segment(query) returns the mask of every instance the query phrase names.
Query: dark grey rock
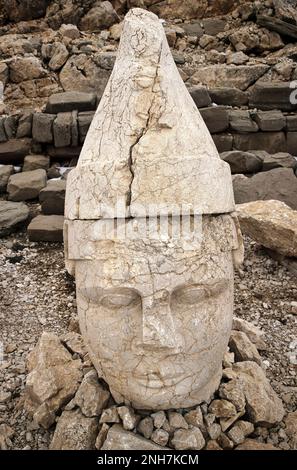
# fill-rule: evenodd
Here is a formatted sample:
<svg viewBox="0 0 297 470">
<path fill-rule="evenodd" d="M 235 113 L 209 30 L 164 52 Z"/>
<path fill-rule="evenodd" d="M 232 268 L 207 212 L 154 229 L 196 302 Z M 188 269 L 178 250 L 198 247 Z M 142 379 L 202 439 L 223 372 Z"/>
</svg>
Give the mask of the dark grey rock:
<svg viewBox="0 0 297 470">
<path fill-rule="evenodd" d="M 202 108 L 207 107 L 211 104 L 211 100 L 208 92 L 206 88 L 202 86 L 193 86 L 188 90 L 194 101 L 197 107 L 198 108 Z"/>
<path fill-rule="evenodd" d="M 35 113 L 33 116 L 32 134 L 33 138 L 36 142 L 45 143 L 49 143 L 53 142 L 53 124 L 56 117 L 55 115 L 43 113 Z"/>
<path fill-rule="evenodd" d="M 259 82 L 255 84 L 250 96 L 249 104 L 250 108 L 257 108 L 263 110 L 273 110 L 277 109 L 283 111 L 291 111 L 297 109 L 297 105 L 290 102 L 290 96 L 293 90 L 292 89 L 289 82 Z"/>
<path fill-rule="evenodd" d="M 236 88 L 229 88 L 226 87 L 222 88 L 213 88 L 208 91 L 212 101 L 218 105 L 223 105 L 237 107 L 244 106 L 248 104 L 248 97 L 247 93 Z"/>
<path fill-rule="evenodd" d="M 71 145 L 72 116 L 72 112 L 64 112 L 58 114 L 54 122 L 53 127 L 54 141 L 55 147 L 66 147 Z"/>
<path fill-rule="evenodd" d="M 229 115 L 227 109 L 223 107 L 211 107 L 207 108 L 203 108 L 199 110 L 204 120 L 206 125 L 211 133 L 223 132 L 228 129 L 229 125 Z"/>
<path fill-rule="evenodd" d="M 61 93 L 55 94 L 50 97 L 46 107 L 46 113 L 56 114 L 62 112 L 69 112 L 74 110 L 81 111 L 88 111 L 96 109 L 96 93 L 89 93 L 74 91 L 68 91 Z"/>
<path fill-rule="evenodd" d="M 27 220 L 29 215 L 29 210 L 25 203 L 4 201 L 0 201 L 0 237 L 5 236 L 15 229 L 19 224 L 23 223 Z"/>
<path fill-rule="evenodd" d="M 225 152 L 221 154 L 221 158 L 229 164 L 231 169 L 231 174 L 255 173 L 262 170 L 262 162 L 261 158 L 252 153 L 234 150 L 235 151 Z"/>
<path fill-rule="evenodd" d="M 63 215 L 64 213 L 65 198 L 66 184 L 66 180 L 60 179 L 62 180 L 50 180 L 45 188 L 40 191 L 39 196 L 40 204 L 41 202 L 42 212 L 46 215 Z"/>
<path fill-rule="evenodd" d="M 283 130 L 286 124 L 286 119 L 282 112 L 277 110 L 273 110 L 269 111 L 259 111 L 256 113 L 254 118 L 258 125 L 261 131 L 279 131 Z"/>
<path fill-rule="evenodd" d="M 63 233 L 64 217 L 61 215 L 40 215 L 33 219 L 28 227 L 28 235 L 30 241 L 58 242 L 63 242 Z"/>
<path fill-rule="evenodd" d="M 230 128 L 238 132 L 242 132 L 253 133 L 258 131 L 258 126 L 256 122 L 252 119 L 250 114 L 249 111 L 235 110 L 233 110 L 229 112 L 230 126 Z"/>
</svg>

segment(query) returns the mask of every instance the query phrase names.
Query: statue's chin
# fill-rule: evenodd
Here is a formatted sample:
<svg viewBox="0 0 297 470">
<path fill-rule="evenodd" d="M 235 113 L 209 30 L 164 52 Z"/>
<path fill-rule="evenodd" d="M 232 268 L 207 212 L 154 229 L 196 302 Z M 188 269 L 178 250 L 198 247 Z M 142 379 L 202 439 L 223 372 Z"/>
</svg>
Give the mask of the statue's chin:
<svg viewBox="0 0 297 470">
<path fill-rule="evenodd" d="M 115 401 L 119 404 L 124 403 L 131 406 L 136 409 L 156 410 L 160 410 L 184 408 L 189 408 L 198 405 L 203 402 L 208 401 L 215 391 L 218 389 L 222 375 L 222 368 L 220 367 L 210 380 L 208 380 L 206 385 L 199 386 L 199 385 L 193 387 L 192 391 L 187 393 L 189 389 L 189 379 L 185 378 L 184 380 L 180 379 L 179 383 L 175 385 L 151 380 L 144 383 L 143 380 L 132 377 L 129 383 L 129 389 L 124 389 L 120 386 L 117 390 L 110 385 L 110 390 Z M 192 380 L 195 381 L 195 376 Z"/>
</svg>

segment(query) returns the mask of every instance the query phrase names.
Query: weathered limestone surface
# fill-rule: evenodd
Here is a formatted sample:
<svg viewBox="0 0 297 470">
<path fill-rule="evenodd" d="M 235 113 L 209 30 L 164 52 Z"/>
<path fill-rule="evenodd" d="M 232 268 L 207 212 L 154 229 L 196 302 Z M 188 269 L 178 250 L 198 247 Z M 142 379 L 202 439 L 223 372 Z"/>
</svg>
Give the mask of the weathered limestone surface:
<svg viewBox="0 0 297 470">
<path fill-rule="evenodd" d="M 26 204 L 18 202 L 0 201 L 0 236 L 7 235 L 11 230 L 21 222 L 25 222 L 28 218 L 29 214 L 29 210 Z"/>
<path fill-rule="evenodd" d="M 77 167 L 68 176 L 66 194 L 65 253 L 67 268 L 76 277 L 78 310 L 81 330 L 92 361 L 101 377 L 106 381 L 116 402 L 138 408 L 158 410 L 193 406 L 209 398 L 218 387 L 222 373 L 222 361 L 231 331 L 233 307 L 233 261 L 236 265 L 242 257 L 239 225 L 233 217 L 234 203 L 229 165 L 221 160 L 209 133 L 175 66 L 162 25 L 154 14 L 140 9 L 133 9 L 126 15 L 120 45 L 113 71 L 86 138 Z M 168 437 L 165 430 L 154 434 L 155 443 L 165 442 Z M 180 214 L 189 215 L 187 228 L 184 220 L 181 233 Z M 191 442 L 190 447 L 203 445 Z M 117 203 L 123 204 L 115 213 Z M 147 214 L 154 218 L 147 222 Z"/>
<path fill-rule="evenodd" d="M 77 167 L 71 174 L 66 199 L 66 214 L 69 219 L 97 219 L 101 217 L 115 217 L 111 209 L 121 197 L 127 213 L 122 215 L 144 216 L 149 204 L 164 205 L 167 214 L 170 206 L 174 206 L 170 212 L 176 215 L 181 203 L 188 205 L 190 212 L 204 214 L 230 212 L 234 207 L 229 168 L 220 158 L 209 133 L 177 70 L 169 48 L 163 28 L 155 15 L 139 9 L 132 9 L 126 17 L 122 37 L 113 71 L 86 138 Z M 215 180 L 217 185 L 210 185 L 209 180 Z"/>
<path fill-rule="evenodd" d="M 297 257 L 297 211 L 293 210 L 285 204 L 279 201 L 270 200 L 268 201 L 257 201 L 239 205 L 237 207 L 238 215 L 242 231 L 262 245 L 285 256 L 293 257 Z"/>
</svg>

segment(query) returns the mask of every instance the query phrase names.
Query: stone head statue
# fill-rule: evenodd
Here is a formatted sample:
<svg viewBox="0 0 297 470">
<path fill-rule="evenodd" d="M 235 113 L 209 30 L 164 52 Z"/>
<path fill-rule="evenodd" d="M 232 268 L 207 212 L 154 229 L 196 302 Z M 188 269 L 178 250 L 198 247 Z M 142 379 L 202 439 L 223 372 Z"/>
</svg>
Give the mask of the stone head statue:
<svg viewBox="0 0 297 470">
<path fill-rule="evenodd" d="M 240 262 L 242 254 L 242 242 L 236 219 L 233 215 L 234 203 L 230 170 L 228 165 L 220 159 L 211 137 L 175 66 L 162 26 L 156 15 L 140 9 L 132 9 L 126 16 L 115 66 L 87 136 L 77 167 L 68 177 L 66 197 L 65 248 L 67 269 L 76 277 L 78 311 L 81 330 L 91 358 L 99 374 L 109 385 L 115 400 L 119 403 L 125 402 L 142 409 L 161 409 L 190 407 L 209 399 L 220 383 L 223 356 L 226 350 L 232 325 L 233 303 L 233 265 Z"/>
</svg>

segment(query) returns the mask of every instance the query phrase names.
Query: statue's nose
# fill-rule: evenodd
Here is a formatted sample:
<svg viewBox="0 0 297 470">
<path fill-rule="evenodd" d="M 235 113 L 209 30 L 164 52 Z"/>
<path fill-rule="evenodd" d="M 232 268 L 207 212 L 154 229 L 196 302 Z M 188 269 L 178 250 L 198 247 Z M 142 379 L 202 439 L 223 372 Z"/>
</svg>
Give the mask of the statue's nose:
<svg viewBox="0 0 297 470">
<path fill-rule="evenodd" d="M 144 300 L 142 306 L 143 319 L 142 330 L 142 346 L 146 349 L 169 349 L 178 352 L 181 350 L 181 344 L 180 337 L 177 333 L 171 313 L 170 304 L 166 302 L 161 304 Z"/>
</svg>

